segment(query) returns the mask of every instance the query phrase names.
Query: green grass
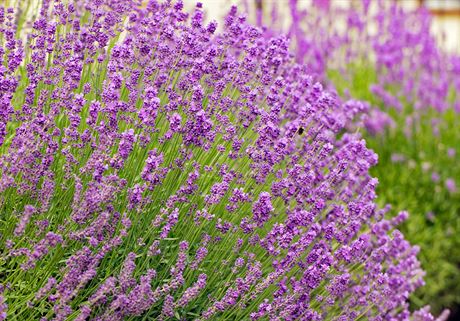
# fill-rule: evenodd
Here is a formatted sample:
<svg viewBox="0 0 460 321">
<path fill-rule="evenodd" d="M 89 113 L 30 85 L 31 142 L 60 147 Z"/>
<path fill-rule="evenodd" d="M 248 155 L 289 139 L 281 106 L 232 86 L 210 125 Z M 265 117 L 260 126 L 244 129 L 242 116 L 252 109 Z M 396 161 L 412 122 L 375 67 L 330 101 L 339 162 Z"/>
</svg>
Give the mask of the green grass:
<svg viewBox="0 0 460 321">
<path fill-rule="evenodd" d="M 345 78 L 338 71 L 330 70 L 328 76 L 342 96 L 347 88 L 352 98 L 368 100 L 373 106 L 387 112 L 395 120 L 395 126 L 376 136 L 362 131 L 368 146 L 378 154 L 380 163 L 371 170 L 372 176 L 379 178 L 378 201 L 380 205 L 390 203 L 395 210 L 407 210 L 410 214 L 409 219 L 400 227 L 409 241 L 421 247 L 419 258 L 426 273 L 426 285 L 418 290 L 411 298 L 412 305 L 419 307 L 430 304 L 434 312 L 439 312 L 445 307 L 455 308 L 460 302 L 460 192 L 450 194 L 445 186 L 445 179 L 452 177 L 460 188 L 460 116 L 451 109 L 442 114 L 430 108 L 418 114 L 420 119 L 415 120 L 412 127 L 406 126 L 406 118 L 413 113 L 413 107 L 407 104 L 402 111 L 386 108 L 379 99 L 370 92 L 369 86 L 377 81 L 378 74 L 372 68 L 363 64 L 357 64 L 349 68 L 349 78 Z M 392 157 L 395 153 L 404 156 L 404 161 L 393 162 Z M 434 133 L 432 119 L 439 119 L 438 133 Z M 434 171 L 441 177 L 438 183 L 433 182 L 431 176 Z M 449 157 L 448 148 L 456 149 L 455 157 Z M 428 212 L 432 212 L 434 217 L 429 217 Z"/>
</svg>

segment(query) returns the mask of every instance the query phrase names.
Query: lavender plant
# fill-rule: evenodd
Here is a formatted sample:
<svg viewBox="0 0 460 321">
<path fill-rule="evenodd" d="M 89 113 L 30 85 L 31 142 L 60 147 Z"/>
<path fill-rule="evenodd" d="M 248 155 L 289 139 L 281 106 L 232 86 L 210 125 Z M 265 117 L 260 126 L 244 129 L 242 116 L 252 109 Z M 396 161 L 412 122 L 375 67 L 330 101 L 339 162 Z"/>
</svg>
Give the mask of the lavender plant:
<svg viewBox="0 0 460 321">
<path fill-rule="evenodd" d="M 381 181 L 378 191 L 380 204 L 390 203 L 400 210 L 406 209 L 415 214 L 401 228 L 410 241 L 422 246 L 421 260 L 427 271 L 427 285 L 411 298 L 413 305 L 422 306 L 428 302 L 439 312 L 445 307 L 454 308 L 460 304 L 460 240 L 457 236 L 460 228 L 459 176 L 458 157 L 460 141 L 458 133 L 460 104 L 459 91 L 460 58 L 458 54 L 448 53 L 441 49 L 431 31 L 431 16 L 425 8 L 414 10 L 404 10 L 396 2 L 364 0 L 348 7 L 339 1 L 315 0 L 307 10 L 302 9 L 299 2 L 292 0 L 290 4 L 290 16 L 292 23 L 287 30 L 282 30 L 276 24 L 286 19 L 274 10 L 268 31 L 271 35 L 287 31 L 294 43 L 296 61 L 308 64 L 308 71 L 327 85 L 329 90 L 335 91 L 344 99 L 359 99 L 368 111 L 359 126 L 369 146 L 380 155 L 379 164 L 370 172 Z"/>
<path fill-rule="evenodd" d="M 423 272 L 416 258 L 418 247 L 412 247 L 395 227 L 408 216 L 404 211 L 390 220 L 383 219 L 388 208 L 379 209 L 375 202 L 377 180 L 369 176 L 369 168 L 377 163 L 377 157 L 357 135 L 343 133 L 343 127 L 359 113 L 361 105 L 352 100 L 342 104 L 309 76 L 305 66 L 293 62 L 285 36 L 266 39 L 258 28 L 249 25 L 233 6 L 218 33 L 216 21 L 204 26 L 202 5 L 198 3 L 193 14 L 184 13 L 182 1 L 149 2 L 145 7 L 135 1 L 102 0 L 68 3 L 44 0 L 25 42 L 17 34 L 14 9 L 0 9 L 1 104 L 0 191 L 0 320 L 362 320 L 434 320 L 427 307 L 410 314 L 407 296 L 423 283 Z"/>
</svg>

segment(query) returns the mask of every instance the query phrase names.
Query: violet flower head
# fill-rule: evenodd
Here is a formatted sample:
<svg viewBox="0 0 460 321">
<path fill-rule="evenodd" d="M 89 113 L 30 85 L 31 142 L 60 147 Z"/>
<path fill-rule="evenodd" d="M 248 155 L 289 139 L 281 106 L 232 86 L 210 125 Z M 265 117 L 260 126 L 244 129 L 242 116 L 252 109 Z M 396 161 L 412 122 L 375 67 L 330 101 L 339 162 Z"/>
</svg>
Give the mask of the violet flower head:
<svg viewBox="0 0 460 321">
<path fill-rule="evenodd" d="M 445 186 L 449 192 L 450 193 L 452 194 L 457 192 L 457 187 L 454 179 L 452 178 L 447 178 L 445 182 Z"/>
<path fill-rule="evenodd" d="M 0 319 L 1 321 L 6 320 L 7 316 L 7 312 L 8 306 L 5 301 L 5 299 L 3 295 L 3 290 L 4 292 L 3 286 L 1 286 L 0 291 Z"/>
<path fill-rule="evenodd" d="M 378 159 L 358 134 L 344 133 L 345 127 L 368 107 L 354 100 L 343 103 L 310 75 L 311 67 L 295 62 L 286 36 L 267 37 L 233 6 L 219 29 L 215 22 L 204 25 L 204 6 L 199 3 L 191 13 L 185 11 L 182 1 L 126 1 L 116 0 L 74 1 L 46 0 L 27 32 L 28 40 L 23 46 L 14 31 L 12 13 L 0 11 L 1 55 L 4 67 L 0 69 L 1 105 L 10 107 L 0 114 L 0 156 L 0 199 L 7 210 L 0 213 L 6 233 L 0 235 L 0 244 L 10 245 L 0 259 L 7 264 L 6 277 L 12 285 L 0 298 L 0 310 L 8 304 L 12 318 L 23 320 L 51 319 L 125 320 L 138 318 L 207 320 L 224 318 L 286 320 L 355 319 L 361 316 L 391 315 L 396 320 L 409 320 L 408 295 L 423 284 L 423 272 L 416 257 L 417 252 L 394 227 L 406 216 L 401 213 L 394 221 L 385 219 L 375 203 L 377 182 L 368 172 Z M 35 298 L 29 305 L 24 298 Z"/>
</svg>

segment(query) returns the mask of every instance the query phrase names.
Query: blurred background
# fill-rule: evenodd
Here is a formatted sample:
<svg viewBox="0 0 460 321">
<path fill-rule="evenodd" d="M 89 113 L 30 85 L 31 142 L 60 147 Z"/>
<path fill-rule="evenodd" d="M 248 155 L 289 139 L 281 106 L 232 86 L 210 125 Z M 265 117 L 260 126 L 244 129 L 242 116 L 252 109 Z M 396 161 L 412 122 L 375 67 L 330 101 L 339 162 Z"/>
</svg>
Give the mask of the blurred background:
<svg viewBox="0 0 460 321">
<path fill-rule="evenodd" d="M 433 16 L 432 31 L 439 43 L 446 51 L 451 52 L 460 53 L 460 0 L 382 0 L 390 2 L 393 1 L 408 9 L 415 9 L 421 6 L 427 7 Z M 256 5 L 261 7 L 265 14 L 269 15 L 269 11 L 276 2 L 280 10 L 285 10 L 285 16 L 289 18 L 288 12 L 289 8 L 289 0 L 200 0 L 207 9 L 208 14 L 207 18 L 214 17 L 212 18 L 224 16 L 232 5 L 244 6 L 248 8 L 248 12 L 255 12 Z M 352 6 L 361 0 L 330 0 L 334 5 L 347 6 Z M 311 4 L 312 0 L 297 0 L 299 8 L 308 8 Z M 196 1 L 183 1 L 191 10 L 194 6 Z M 287 19 L 284 23 L 288 24 L 291 22 Z M 283 6 L 283 1 L 286 5 Z"/>
</svg>

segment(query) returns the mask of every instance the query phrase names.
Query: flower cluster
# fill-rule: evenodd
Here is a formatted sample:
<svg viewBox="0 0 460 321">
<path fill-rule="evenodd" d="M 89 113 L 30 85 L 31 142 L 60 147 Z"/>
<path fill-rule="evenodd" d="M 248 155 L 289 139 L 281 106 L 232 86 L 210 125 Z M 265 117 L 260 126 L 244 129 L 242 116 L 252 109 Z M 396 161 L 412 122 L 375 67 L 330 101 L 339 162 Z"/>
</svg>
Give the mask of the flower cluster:
<svg viewBox="0 0 460 321">
<path fill-rule="evenodd" d="M 0 297 L 1 319 L 7 317 L 24 320 L 110 320 L 145 319 L 322 320 L 434 320 L 426 310 L 410 315 L 407 296 L 423 283 L 423 272 L 416 257 L 419 248 L 411 246 L 395 228 L 406 216 L 404 212 L 391 221 L 383 218 L 387 209 L 379 210 L 375 203 L 376 180 L 369 175 L 369 168 L 377 163 L 377 157 L 358 136 L 341 132 L 362 108 L 354 101 L 342 104 L 308 74 L 308 68 L 293 61 L 286 37 L 265 38 L 260 30 L 247 22 L 234 6 L 225 19 L 220 33 L 215 22 L 204 25 L 202 4 L 198 3 L 192 14 L 184 13 L 182 1 L 149 2 L 145 7 L 134 1 L 99 0 L 76 4 L 45 0 L 24 44 L 14 36 L 13 10 L 0 11 L 3 68 L 1 75 L 2 144 L 0 150 L 1 261 L 5 287 Z"/>
<path fill-rule="evenodd" d="M 438 46 L 435 38 L 430 31 L 432 18 L 427 9 L 422 7 L 417 10 L 406 10 L 396 3 L 365 0 L 349 7 L 340 6 L 332 0 L 313 0 L 311 10 L 303 10 L 296 0 L 291 0 L 290 7 L 292 24 L 287 34 L 295 43 L 296 60 L 308 65 L 310 73 L 326 82 L 329 70 L 340 70 L 347 81 L 352 81 L 352 66 L 358 63 L 371 63 L 378 75 L 370 89 L 374 99 L 378 98 L 386 110 L 393 108 L 401 112 L 405 105 L 411 105 L 415 112 L 415 118 L 418 111 L 433 108 L 441 113 L 451 108 L 460 113 L 460 100 L 453 93 L 460 91 L 460 84 L 457 75 L 460 71 L 460 56 L 447 53 Z M 271 24 L 268 34 L 274 34 L 275 26 L 287 17 L 279 17 L 274 5 Z M 388 124 L 387 118 L 380 115 L 370 115 L 377 121 Z"/>
<path fill-rule="evenodd" d="M 409 220 L 406 235 L 411 241 L 422 245 L 424 263 L 428 273 L 429 286 L 420 294 L 424 297 L 417 302 L 430 302 L 438 311 L 441 307 L 458 305 L 460 301 L 460 276 L 457 234 L 459 230 L 459 187 L 458 149 L 460 138 L 457 130 L 460 118 L 460 84 L 458 75 L 460 71 L 460 56 L 456 53 L 450 53 L 441 46 L 431 31 L 433 23 L 428 9 L 424 7 L 409 9 L 397 2 L 363 0 L 346 7 L 343 1 L 325 0 L 314 0 L 307 2 L 291 0 L 289 4 L 289 15 L 281 16 L 287 10 L 278 10 L 274 2 L 271 20 L 264 21 L 270 26 L 266 29 L 267 37 L 283 32 L 288 32 L 297 61 L 306 64 L 310 73 L 328 85 L 328 90 L 337 92 L 346 99 L 360 99 L 365 113 L 361 123 L 355 124 L 364 129 L 363 133 L 369 146 L 380 155 L 380 163 L 373 173 L 381 181 L 379 193 L 381 202 L 389 202 L 399 208 L 408 208 L 419 217 L 414 216 Z M 428 248 L 435 243 L 442 247 L 441 251 L 432 251 Z M 282 29 L 281 22 L 292 21 L 288 29 Z M 313 4 L 307 9 L 303 8 L 306 2 Z M 435 268 L 431 262 L 439 262 Z M 437 266 L 447 266 L 441 270 Z"/>
</svg>

